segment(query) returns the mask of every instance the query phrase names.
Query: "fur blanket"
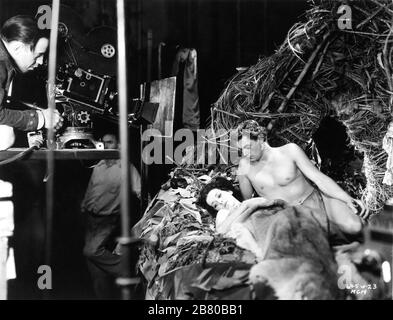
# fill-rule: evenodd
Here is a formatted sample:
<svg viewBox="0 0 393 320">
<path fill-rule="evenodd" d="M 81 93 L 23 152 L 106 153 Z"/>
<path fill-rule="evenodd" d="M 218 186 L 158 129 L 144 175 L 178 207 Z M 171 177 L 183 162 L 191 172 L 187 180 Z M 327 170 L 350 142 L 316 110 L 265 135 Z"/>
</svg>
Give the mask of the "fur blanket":
<svg viewBox="0 0 393 320">
<path fill-rule="evenodd" d="M 337 284 L 337 266 L 327 238 L 327 235 L 313 215 L 311 210 L 302 206 L 288 206 L 283 202 L 278 201 L 272 206 L 261 209 L 252 214 L 245 224 L 254 236 L 261 250 L 260 262 L 251 268 L 249 277 L 255 288 L 257 297 L 264 300 L 264 286 L 268 285 L 274 290 L 276 298 L 281 299 L 340 299 L 340 294 Z"/>
</svg>

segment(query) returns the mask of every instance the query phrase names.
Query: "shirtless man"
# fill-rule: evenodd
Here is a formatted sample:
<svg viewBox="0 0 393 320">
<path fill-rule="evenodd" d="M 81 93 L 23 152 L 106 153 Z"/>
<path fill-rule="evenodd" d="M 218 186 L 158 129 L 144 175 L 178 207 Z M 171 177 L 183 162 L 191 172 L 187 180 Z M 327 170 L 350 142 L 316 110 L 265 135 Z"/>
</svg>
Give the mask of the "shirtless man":
<svg viewBox="0 0 393 320">
<path fill-rule="evenodd" d="M 240 188 L 244 199 L 250 199 L 253 195 L 254 190 L 261 197 L 268 199 L 282 199 L 292 205 L 306 205 L 328 216 L 327 224 L 333 223 L 343 232 L 349 234 L 358 234 L 362 229 L 362 221 L 360 217 L 367 218 L 368 211 L 362 201 L 353 198 L 349 195 L 330 178 L 319 171 L 308 158 L 300 147 L 292 143 L 276 148 L 270 146 L 266 140 L 266 131 L 253 120 L 248 120 L 239 125 L 239 143 L 243 156 L 239 162 L 238 177 Z M 318 189 L 313 186 L 312 181 Z"/>
</svg>

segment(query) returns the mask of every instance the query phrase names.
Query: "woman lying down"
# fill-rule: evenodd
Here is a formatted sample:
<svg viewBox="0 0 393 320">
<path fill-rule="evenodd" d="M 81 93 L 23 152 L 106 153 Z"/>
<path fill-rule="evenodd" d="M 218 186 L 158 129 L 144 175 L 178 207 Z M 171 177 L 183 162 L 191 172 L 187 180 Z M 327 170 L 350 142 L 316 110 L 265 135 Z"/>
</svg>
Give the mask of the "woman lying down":
<svg viewBox="0 0 393 320">
<path fill-rule="evenodd" d="M 290 206 L 282 200 L 267 200 L 263 198 L 255 198 L 240 202 L 232 183 L 224 178 L 220 177 L 213 180 L 201 189 L 199 203 L 216 217 L 216 231 L 229 237 L 234 238 L 239 246 L 251 251 L 256 255 L 259 263 L 250 269 L 250 280 L 254 287 L 257 298 L 266 299 L 266 287 L 274 289 L 274 296 L 279 299 L 341 299 L 340 292 L 337 283 L 337 266 L 328 240 L 329 222 L 317 212 L 305 206 Z"/>
</svg>

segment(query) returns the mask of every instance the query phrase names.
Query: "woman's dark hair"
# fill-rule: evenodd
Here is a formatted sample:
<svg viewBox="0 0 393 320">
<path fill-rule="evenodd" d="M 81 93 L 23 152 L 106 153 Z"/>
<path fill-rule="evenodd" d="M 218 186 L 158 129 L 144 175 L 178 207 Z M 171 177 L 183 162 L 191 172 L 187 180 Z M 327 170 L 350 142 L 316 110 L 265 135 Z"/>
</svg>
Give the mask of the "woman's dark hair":
<svg viewBox="0 0 393 320">
<path fill-rule="evenodd" d="M 241 196 L 239 191 L 234 187 L 233 182 L 223 177 L 217 177 L 213 179 L 209 182 L 209 183 L 202 187 L 200 191 L 199 196 L 197 203 L 198 204 L 202 207 L 208 210 L 211 215 L 215 216 L 217 212 L 214 208 L 207 204 L 206 200 L 208 195 L 211 190 L 215 189 L 219 189 L 225 191 L 231 191 L 233 192 L 233 196 L 239 200 L 241 200 Z"/>
<path fill-rule="evenodd" d="M 238 125 L 237 129 L 238 135 L 238 139 L 240 139 L 244 136 L 248 136 L 250 139 L 254 140 L 263 139 L 261 140 L 266 140 L 267 136 L 267 131 L 265 127 L 261 126 L 260 126 L 258 122 L 254 120 L 246 120 Z"/>
<path fill-rule="evenodd" d="M 25 15 L 17 15 L 9 19 L 4 23 L 0 32 L 0 35 L 3 40 L 7 42 L 16 41 L 20 41 L 29 46 L 33 51 L 37 43 L 40 38 L 48 38 L 48 30 L 43 30 L 39 28 L 35 19 L 29 16 Z"/>
</svg>

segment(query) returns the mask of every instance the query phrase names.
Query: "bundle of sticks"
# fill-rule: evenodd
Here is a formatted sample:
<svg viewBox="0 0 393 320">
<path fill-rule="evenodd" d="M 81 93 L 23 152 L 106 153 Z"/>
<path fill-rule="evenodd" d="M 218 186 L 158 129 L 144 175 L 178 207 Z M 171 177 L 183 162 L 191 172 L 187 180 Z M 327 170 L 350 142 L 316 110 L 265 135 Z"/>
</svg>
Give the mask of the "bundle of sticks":
<svg viewBox="0 0 393 320">
<path fill-rule="evenodd" d="M 334 116 L 346 127 L 350 142 L 364 157 L 364 173 L 368 183 L 361 195 L 370 209 L 376 213 L 380 210 L 387 199 L 393 196 L 392 187 L 381 184 L 386 167 L 387 154 L 382 147 L 382 141 L 393 114 L 393 89 L 392 68 L 393 40 L 393 3 L 388 0 L 358 0 L 354 1 L 340 0 L 320 0 L 310 2 L 310 8 L 306 13 L 304 22 L 296 23 L 290 30 L 284 42 L 273 55 L 261 59 L 254 65 L 232 77 L 213 107 L 211 114 L 211 127 L 215 130 L 230 130 L 246 119 L 254 119 L 268 128 L 270 142 L 275 145 L 280 145 L 290 142 L 294 142 L 305 148 L 322 121 L 327 115 Z"/>
</svg>

